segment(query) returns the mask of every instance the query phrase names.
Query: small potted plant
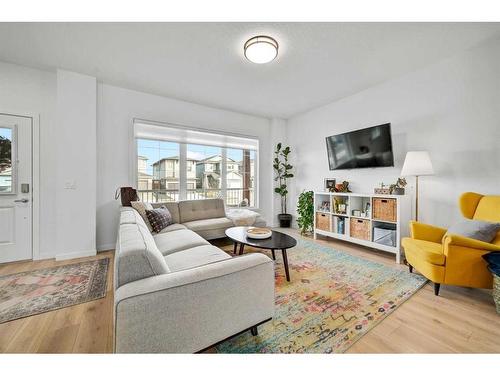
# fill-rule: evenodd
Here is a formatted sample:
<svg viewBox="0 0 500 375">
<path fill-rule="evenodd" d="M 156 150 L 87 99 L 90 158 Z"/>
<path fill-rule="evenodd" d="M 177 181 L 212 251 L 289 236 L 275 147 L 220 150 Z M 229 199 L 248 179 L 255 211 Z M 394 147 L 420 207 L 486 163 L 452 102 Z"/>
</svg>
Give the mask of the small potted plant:
<svg viewBox="0 0 500 375">
<path fill-rule="evenodd" d="M 298 200 L 297 209 L 298 216 L 297 221 L 298 227 L 299 225 L 301 235 L 303 235 L 312 232 L 313 228 L 314 218 L 314 195 L 313 191 L 303 191 L 299 196 Z"/>
<path fill-rule="evenodd" d="M 404 195 L 405 193 L 405 187 L 407 184 L 406 180 L 403 176 L 402 178 L 400 177 L 395 184 L 390 185 L 390 194 L 399 195 Z"/>
<path fill-rule="evenodd" d="M 281 198 L 281 212 L 278 216 L 280 227 L 290 227 L 293 216 L 287 213 L 287 197 L 288 193 L 287 186 L 287 180 L 295 176 L 291 173 L 293 166 L 288 163 L 288 158 L 291 151 L 289 146 L 283 147 L 281 143 L 278 143 L 274 152 L 275 156 L 273 163 L 273 169 L 275 170 L 276 176 L 274 180 L 278 182 L 278 186 L 274 188 L 275 193 L 279 194 Z"/>
</svg>

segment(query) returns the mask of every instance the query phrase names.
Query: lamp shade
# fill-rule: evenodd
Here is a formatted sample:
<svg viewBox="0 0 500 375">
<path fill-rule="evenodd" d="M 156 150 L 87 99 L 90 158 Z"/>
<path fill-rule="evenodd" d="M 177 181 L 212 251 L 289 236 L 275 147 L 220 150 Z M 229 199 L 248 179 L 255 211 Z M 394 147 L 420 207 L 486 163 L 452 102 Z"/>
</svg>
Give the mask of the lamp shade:
<svg viewBox="0 0 500 375">
<path fill-rule="evenodd" d="M 409 151 L 406 155 L 403 167 L 401 172 L 401 176 L 416 176 L 433 175 L 434 172 L 428 151 Z"/>
</svg>

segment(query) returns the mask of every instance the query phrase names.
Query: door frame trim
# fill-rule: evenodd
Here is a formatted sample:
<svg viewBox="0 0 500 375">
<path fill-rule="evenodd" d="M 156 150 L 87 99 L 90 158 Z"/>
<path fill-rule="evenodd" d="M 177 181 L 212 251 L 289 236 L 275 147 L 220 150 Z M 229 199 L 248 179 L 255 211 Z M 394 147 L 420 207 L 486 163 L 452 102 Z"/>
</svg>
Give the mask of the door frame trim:
<svg viewBox="0 0 500 375">
<path fill-rule="evenodd" d="M 32 127 L 32 207 L 32 260 L 44 259 L 40 255 L 40 125 L 40 115 L 37 113 L 26 111 L 20 111 L 2 110 L 0 107 L 0 115 L 22 117 L 31 119 Z"/>
</svg>

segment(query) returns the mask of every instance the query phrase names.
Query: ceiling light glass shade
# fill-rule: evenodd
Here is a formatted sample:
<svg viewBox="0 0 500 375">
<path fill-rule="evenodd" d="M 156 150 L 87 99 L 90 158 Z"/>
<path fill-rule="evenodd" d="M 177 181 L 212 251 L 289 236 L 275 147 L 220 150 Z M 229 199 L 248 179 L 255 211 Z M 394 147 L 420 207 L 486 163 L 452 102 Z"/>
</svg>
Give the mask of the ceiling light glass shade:
<svg viewBox="0 0 500 375">
<path fill-rule="evenodd" d="M 244 53 L 246 58 L 250 61 L 254 63 L 261 64 L 267 63 L 275 59 L 278 53 L 278 44 L 276 40 L 270 37 L 266 36 L 255 36 L 247 41 L 244 45 Z"/>
</svg>

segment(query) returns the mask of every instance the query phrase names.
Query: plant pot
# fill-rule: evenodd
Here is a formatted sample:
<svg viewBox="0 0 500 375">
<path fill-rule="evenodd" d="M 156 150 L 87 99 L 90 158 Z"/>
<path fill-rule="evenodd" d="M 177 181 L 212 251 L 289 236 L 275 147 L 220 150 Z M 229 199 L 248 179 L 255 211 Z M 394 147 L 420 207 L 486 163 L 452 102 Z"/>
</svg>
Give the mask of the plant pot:
<svg viewBox="0 0 500 375">
<path fill-rule="evenodd" d="M 405 190 L 406 189 L 397 187 L 393 189 L 392 194 L 397 195 L 403 195 L 405 194 Z"/>
<path fill-rule="evenodd" d="M 278 214 L 278 218 L 280 223 L 280 227 L 283 228 L 288 228 L 291 226 L 292 216 L 291 214 Z"/>
</svg>

